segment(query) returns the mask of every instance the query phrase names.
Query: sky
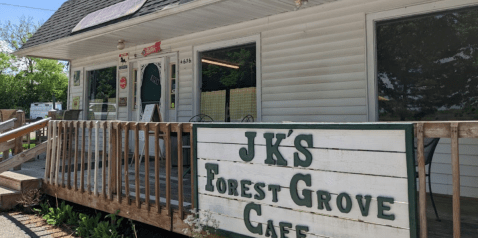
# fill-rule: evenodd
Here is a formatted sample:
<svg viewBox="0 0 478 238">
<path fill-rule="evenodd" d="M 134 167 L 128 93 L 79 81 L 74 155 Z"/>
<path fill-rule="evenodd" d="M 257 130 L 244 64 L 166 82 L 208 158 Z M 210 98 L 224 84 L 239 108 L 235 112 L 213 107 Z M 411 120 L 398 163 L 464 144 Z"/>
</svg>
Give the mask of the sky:
<svg viewBox="0 0 478 238">
<path fill-rule="evenodd" d="M 24 16 L 28 17 L 32 16 L 35 22 L 44 22 L 48 20 L 51 16 L 66 0 L 0 0 L 0 23 L 4 23 L 4 22 L 9 20 L 15 23 L 18 21 L 19 17 Z"/>
</svg>

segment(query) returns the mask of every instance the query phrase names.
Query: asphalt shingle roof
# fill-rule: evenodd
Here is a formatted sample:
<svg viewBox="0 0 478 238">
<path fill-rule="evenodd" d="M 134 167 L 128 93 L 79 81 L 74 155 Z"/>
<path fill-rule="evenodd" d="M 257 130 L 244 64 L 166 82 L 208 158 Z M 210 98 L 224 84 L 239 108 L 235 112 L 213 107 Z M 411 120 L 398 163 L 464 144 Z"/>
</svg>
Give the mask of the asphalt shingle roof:
<svg viewBox="0 0 478 238">
<path fill-rule="evenodd" d="M 24 49 L 74 35 L 83 33 L 90 30 L 100 28 L 115 23 L 141 16 L 158 11 L 171 4 L 181 4 L 195 0 L 147 0 L 143 7 L 134 14 L 117 19 L 95 26 L 76 32 L 72 33 L 72 29 L 86 16 L 91 13 L 124 1 L 125 0 L 68 0 L 54 13 L 22 47 Z"/>
</svg>

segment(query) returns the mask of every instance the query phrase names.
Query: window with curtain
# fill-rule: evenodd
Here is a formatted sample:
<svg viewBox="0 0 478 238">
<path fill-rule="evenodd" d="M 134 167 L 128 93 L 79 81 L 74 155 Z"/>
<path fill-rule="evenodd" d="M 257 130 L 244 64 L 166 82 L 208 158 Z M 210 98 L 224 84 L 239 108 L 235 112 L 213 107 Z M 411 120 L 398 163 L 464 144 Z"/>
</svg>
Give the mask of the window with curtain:
<svg viewBox="0 0 478 238">
<path fill-rule="evenodd" d="M 478 120 L 478 16 L 478 9 L 472 8 L 451 11 L 443 12 L 377 23 L 377 64 L 379 115 L 380 121 L 421 121 L 444 120 Z"/>
<path fill-rule="evenodd" d="M 88 120 L 116 120 L 117 116 L 116 92 L 117 74 L 117 67 L 113 67 L 89 71 L 88 72 Z"/>
<path fill-rule="evenodd" d="M 202 52 L 200 54 L 202 64 L 201 105 L 201 113 L 212 117 L 214 121 L 219 121 L 234 122 L 241 121 L 245 116 L 252 115 L 255 119 L 257 115 L 256 90 L 256 43 L 243 45 Z"/>
</svg>

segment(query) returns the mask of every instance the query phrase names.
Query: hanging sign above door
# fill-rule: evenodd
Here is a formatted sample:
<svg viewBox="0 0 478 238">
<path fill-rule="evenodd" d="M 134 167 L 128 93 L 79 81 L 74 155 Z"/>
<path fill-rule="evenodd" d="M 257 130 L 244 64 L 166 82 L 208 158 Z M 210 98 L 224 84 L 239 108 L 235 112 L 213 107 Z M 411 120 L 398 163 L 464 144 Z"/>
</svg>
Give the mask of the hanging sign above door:
<svg viewBox="0 0 478 238">
<path fill-rule="evenodd" d="M 151 54 L 160 52 L 161 50 L 161 42 L 157 42 L 156 44 L 155 42 L 155 45 L 148 47 L 144 48 L 143 52 L 142 50 L 142 55 L 145 57 Z"/>
</svg>

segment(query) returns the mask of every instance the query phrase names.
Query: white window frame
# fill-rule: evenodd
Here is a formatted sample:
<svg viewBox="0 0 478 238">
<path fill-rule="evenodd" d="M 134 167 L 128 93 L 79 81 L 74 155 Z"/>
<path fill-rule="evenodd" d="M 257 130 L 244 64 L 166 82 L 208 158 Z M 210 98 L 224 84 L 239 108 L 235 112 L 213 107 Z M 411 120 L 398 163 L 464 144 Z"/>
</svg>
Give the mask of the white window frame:
<svg viewBox="0 0 478 238">
<path fill-rule="evenodd" d="M 89 92 L 89 83 L 90 79 L 88 77 L 88 73 L 89 71 L 98 70 L 111 67 L 116 67 L 117 80 L 116 84 L 116 114 L 116 118 L 114 119 L 118 120 L 119 112 L 119 98 L 119 81 L 118 83 L 119 74 L 118 63 L 116 62 L 110 62 L 103 64 L 99 65 L 90 67 L 85 67 L 83 73 L 84 71 L 84 92 L 83 97 L 84 109 L 83 118 L 84 120 L 88 120 L 88 116 L 89 104 L 88 100 Z"/>
<path fill-rule="evenodd" d="M 366 15 L 367 52 L 367 73 L 368 117 L 368 121 L 372 122 L 379 121 L 378 104 L 378 83 L 377 78 L 376 35 L 376 22 L 381 21 L 402 18 L 408 17 L 416 15 L 428 14 L 436 12 L 446 11 L 469 7 L 474 7 L 478 6 L 478 2 L 475 0 L 446 0 L 438 2 L 430 3 L 407 7 L 387 11 L 369 14 Z"/>
<path fill-rule="evenodd" d="M 257 118 L 255 118 L 255 122 L 262 122 L 262 83 L 261 60 L 261 39 L 260 35 L 256 35 L 247 37 L 230 40 L 219 41 L 198 46 L 194 46 L 193 50 L 194 54 L 193 66 L 194 70 L 193 91 L 193 111 L 193 116 L 200 114 L 200 88 L 202 84 L 200 72 L 201 72 L 201 63 L 200 54 L 201 52 L 225 48 L 253 43 L 257 44 L 256 45 L 256 89 L 257 111 Z"/>
</svg>

